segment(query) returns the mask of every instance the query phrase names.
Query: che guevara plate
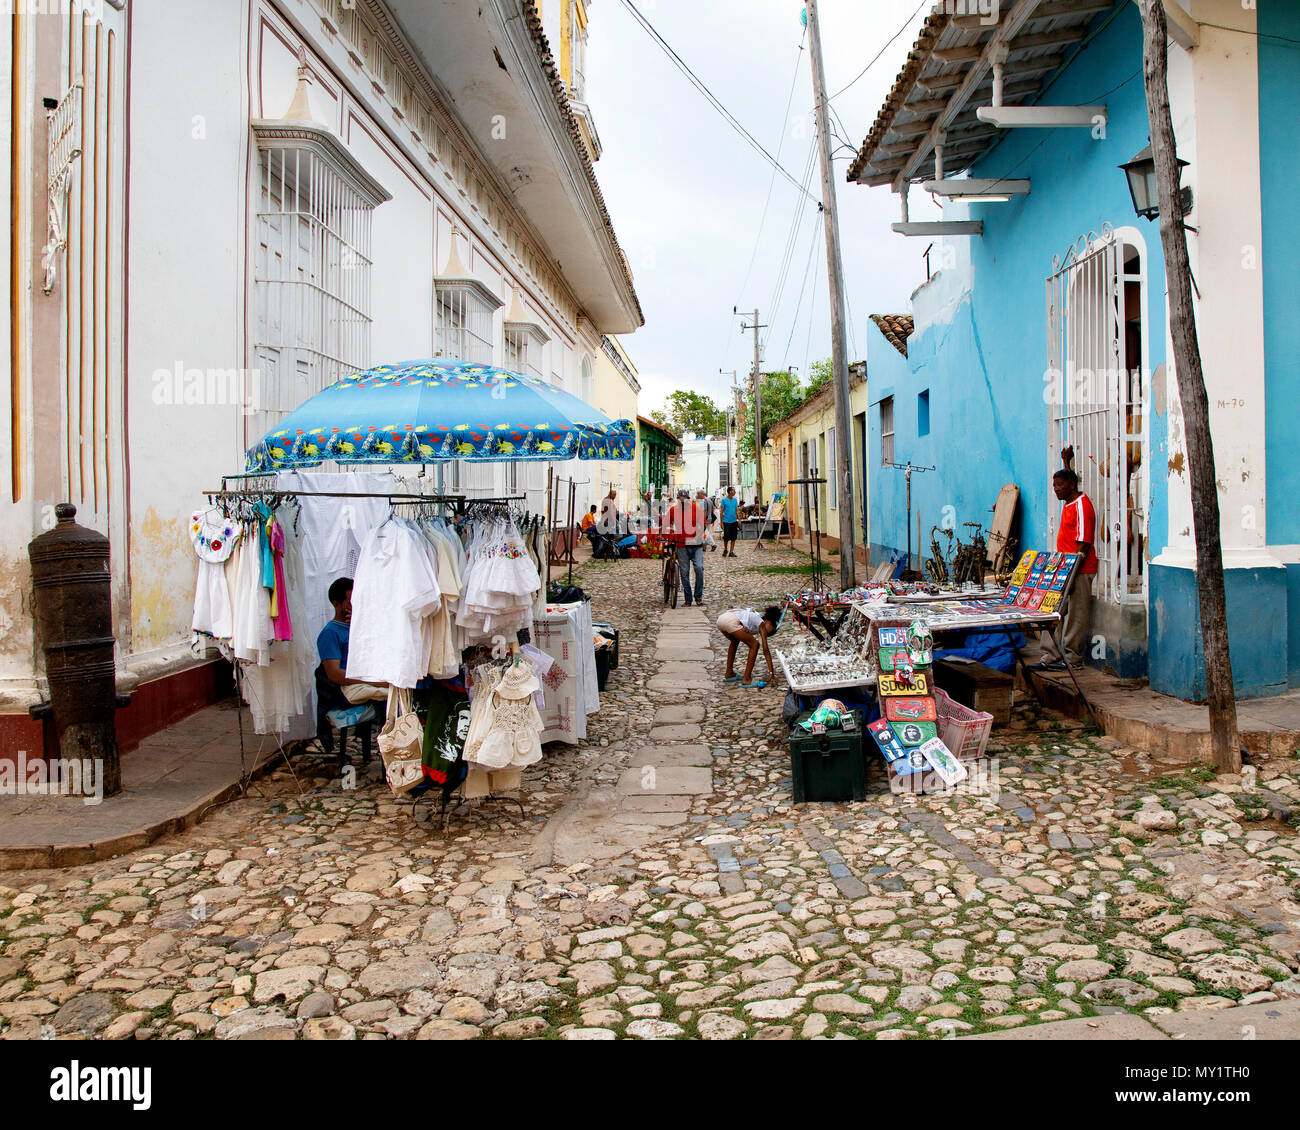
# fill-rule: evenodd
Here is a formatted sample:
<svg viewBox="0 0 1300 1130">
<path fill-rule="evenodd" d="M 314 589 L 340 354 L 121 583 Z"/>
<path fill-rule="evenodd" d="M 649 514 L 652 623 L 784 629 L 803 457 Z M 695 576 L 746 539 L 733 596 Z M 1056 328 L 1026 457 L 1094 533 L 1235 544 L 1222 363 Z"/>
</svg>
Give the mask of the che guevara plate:
<svg viewBox="0 0 1300 1130">
<path fill-rule="evenodd" d="M 902 745 L 909 748 L 920 746 L 937 736 L 937 725 L 933 722 L 895 722 L 890 725 Z"/>
</svg>

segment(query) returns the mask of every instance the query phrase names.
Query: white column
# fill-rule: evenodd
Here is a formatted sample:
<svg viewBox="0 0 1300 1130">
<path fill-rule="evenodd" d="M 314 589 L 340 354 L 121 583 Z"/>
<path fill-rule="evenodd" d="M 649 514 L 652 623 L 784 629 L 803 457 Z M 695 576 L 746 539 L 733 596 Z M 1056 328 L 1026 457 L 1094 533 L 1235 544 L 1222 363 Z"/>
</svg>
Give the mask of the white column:
<svg viewBox="0 0 1300 1130">
<path fill-rule="evenodd" d="M 1194 208 L 1187 222 L 1200 230 L 1188 233 L 1189 259 L 1198 290 L 1197 325 L 1218 475 L 1224 562 L 1228 567 L 1262 564 L 1260 551 L 1265 546 L 1264 349 L 1257 49 L 1253 36 L 1202 25 L 1200 46 L 1191 52 L 1170 47 L 1170 94 L 1180 158 L 1190 162 L 1182 179 L 1194 192 Z M 1189 564 L 1194 552 L 1189 481 L 1171 338 L 1166 328 L 1166 383 L 1169 418 L 1168 479 L 1168 550 L 1160 563 Z M 1208 0 L 1196 6 L 1196 18 L 1254 31 L 1256 13 L 1233 0 Z M 1157 275 L 1152 291 L 1161 293 Z"/>
</svg>

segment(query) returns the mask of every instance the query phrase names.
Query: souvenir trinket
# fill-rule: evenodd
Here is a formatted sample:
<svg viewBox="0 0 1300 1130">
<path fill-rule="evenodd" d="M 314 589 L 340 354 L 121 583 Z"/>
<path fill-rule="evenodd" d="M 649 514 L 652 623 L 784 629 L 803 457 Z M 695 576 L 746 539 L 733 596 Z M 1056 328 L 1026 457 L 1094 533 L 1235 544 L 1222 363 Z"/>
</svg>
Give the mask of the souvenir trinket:
<svg viewBox="0 0 1300 1130">
<path fill-rule="evenodd" d="M 885 700 L 885 718 L 890 721 L 928 721 L 932 722 L 937 720 L 937 711 L 934 699 L 930 697 L 916 697 L 914 698 L 889 698 Z"/>
</svg>

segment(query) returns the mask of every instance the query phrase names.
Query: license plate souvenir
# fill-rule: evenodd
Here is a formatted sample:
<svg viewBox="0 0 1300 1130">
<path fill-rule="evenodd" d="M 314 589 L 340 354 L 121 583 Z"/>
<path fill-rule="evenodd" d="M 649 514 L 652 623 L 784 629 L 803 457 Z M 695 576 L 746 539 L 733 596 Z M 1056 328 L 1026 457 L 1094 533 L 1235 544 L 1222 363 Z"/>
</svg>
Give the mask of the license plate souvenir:
<svg viewBox="0 0 1300 1130">
<path fill-rule="evenodd" d="M 896 722 L 891 724 L 894 731 L 902 745 L 906 747 L 918 747 L 937 736 L 937 724 L 933 722 Z"/>
<path fill-rule="evenodd" d="M 1060 595 L 1056 592 L 1049 592 L 1044 595 L 1038 610 L 1045 613 L 1055 612 L 1060 600 Z"/>
<path fill-rule="evenodd" d="M 885 716 L 888 721 L 926 721 L 933 722 L 937 720 L 936 702 L 930 697 L 916 697 L 914 698 L 890 698 L 885 701 Z"/>
<path fill-rule="evenodd" d="M 907 752 L 891 729 L 887 720 L 882 718 L 870 723 L 867 728 L 886 762 L 891 763 L 906 757 Z"/>
<path fill-rule="evenodd" d="M 882 647 L 879 654 L 880 670 L 885 671 L 895 671 L 901 668 L 905 669 L 909 664 L 913 667 L 927 666 L 931 664 L 933 656 L 930 648 L 923 651 L 912 651 L 907 647 Z"/>
<path fill-rule="evenodd" d="M 879 666 L 881 671 L 894 671 L 899 664 L 899 659 L 906 659 L 906 648 L 891 646 L 887 647 L 881 646 L 879 653 Z"/>
<path fill-rule="evenodd" d="M 1010 584 L 1017 586 L 1022 585 L 1029 573 L 1036 556 L 1035 550 L 1025 550 L 1012 575 Z"/>
<path fill-rule="evenodd" d="M 950 786 L 962 781 L 969 775 L 967 769 L 951 753 L 941 739 L 936 737 L 924 743 L 918 751 L 927 761 L 945 783 Z"/>
<path fill-rule="evenodd" d="M 880 648 L 905 648 L 907 643 L 907 629 L 902 627 L 879 627 L 878 632 L 878 639 Z"/>
<path fill-rule="evenodd" d="M 892 674 L 881 674 L 878 683 L 878 693 L 883 696 L 909 696 L 926 695 L 930 693 L 930 688 L 926 674 L 922 672 L 913 672 L 910 682 L 902 682 L 899 676 Z"/>
</svg>

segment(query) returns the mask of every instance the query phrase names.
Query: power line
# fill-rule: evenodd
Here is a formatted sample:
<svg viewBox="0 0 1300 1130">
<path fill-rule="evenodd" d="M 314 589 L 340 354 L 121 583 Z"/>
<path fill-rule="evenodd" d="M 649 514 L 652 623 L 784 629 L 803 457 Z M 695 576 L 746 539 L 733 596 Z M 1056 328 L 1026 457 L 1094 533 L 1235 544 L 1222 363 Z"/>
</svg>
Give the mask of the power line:
<svg viewBox="0 0 1300 1130">
<path fill-rule="evenodd" d="M 767 193 L 751 256 L 740 291 L 743 296 L 755 263 L 770 204 L 777 171 L 773 169 L 769 179 Z M 782 120 L 779 143 L 776 154 L 778 161 L 784 145 L 786 130 L 789 120 L 789 113 L 792 105 L 804 48 L 801 38 L 788 98 Z"/>
<path fill-rule="evenodd" d="M 909 27 L 916 16 L 931 0 L 922 0 L 903 25 L 885 44 L 853 80 L 834 94 L 831 99 L 837 98 L 860 80 L 883 55 L 896 39 Z"/>
<path fill-rule="evenodd" d="M 803 361 L 803 371 L 807 379 L 811 379 L 810 352 L 812 330 L 815 318 L 816 303 L 820 288 L 814 286 L 809 306 L 809 316 Z"/>
<path fill-rule="evenodd" d="M 790 271 L 797 260 L 796 254 L 798 250 L 797 241 L 791 248 L 791 255 L 775 301 L 771 307 L 772 313 L 771 318 L 773 327 L 776 326 L 790 277 Z M 817 237 L 817 223 L 815 217 L 810 234 L 810 244 L 815 245 Z M 771 341 L 775 333 L 774 328 L 765 336 L 765 343 Z M 800 300 L 802 302 L 802 288 Z"/>
<path fill-rule="evenodd" d="M 622 0 L 625 7 L 664 51 L 670 59 L 733 129 L 778 172 L 816 204 L 816 199 L 766 150 L 722 104 L 719 100 L 664 39 L 647 19 L 630 0 Z"/>
<path fill-rule="evenodd" d="M 784 292 L 804 217 L 810 214 L 801 210 L 796 210 L 786 242 L 775 288 L 768 306 L 774 319 Z M 804 175 L 804 184 L 811 184 L 816 151 L 815 139 L 810 147 Z M 818 213 L 810 215 L 815 226 L 821 208 Z"/>
<path fill-rule="evenodd" d="M 793 317 L 789 335 L 783 356 L 788 358 L 789 353 L 796 330 L 800 312 L 805 295 L 807 291 L 808 281 L 817 247 L 819 243 L 816 231 L 810 245 L 809 254 L 799 296 Z"/>
<path fill-rule="evenodd" d="M 1300 45 L 1300 41 L 1294 38 L 1242 28 L 1237 28 L 1212 23 L 1202 20 L 1195 21 L 1202 26 L 1228 31 L 1263 39 L 1274 40 L 1294 45 Z"/>
</svg>

